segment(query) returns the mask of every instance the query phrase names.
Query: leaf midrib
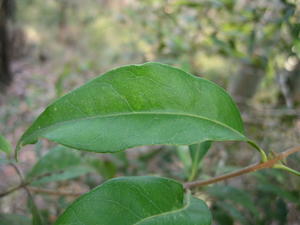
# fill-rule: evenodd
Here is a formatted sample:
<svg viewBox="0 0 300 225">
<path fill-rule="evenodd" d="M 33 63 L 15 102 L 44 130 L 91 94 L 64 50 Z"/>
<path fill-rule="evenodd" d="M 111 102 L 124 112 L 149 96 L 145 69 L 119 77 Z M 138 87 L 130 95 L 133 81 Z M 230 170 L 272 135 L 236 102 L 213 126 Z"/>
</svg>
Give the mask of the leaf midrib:
<svg viewBox="0 0 300 225">
<path fill-rule="evenodd" d="M 117 113 L 106 115 L 100 115 L 87 117 L 74 119 L 56 123 L 39 129 L 30 134 L 26 139 L 27 139 L 42 131 L 53 127 L 58 126 L 72 122 L 86 120 L 90 120 L 100 118 L 116 117 L 120 116 L 135 115 L 166 115 L 179 116 L 183 116 L 195 118 L 212 122 L 222 126 L 232 131 L 240 136 L 244 138 L 245 136 L 240 132 L 226 124 L 223 123 L 216 120 L 210 119 L 206 117 L 198 115 L 186 113 L 165 112 L 164 112 L 132 112 L 128 113 Z M 23 138 L 21 138 L 21 140 L 19 144 L 18 145 L 22 143 Z M 25 136 L 27 132 L 25 132 L 24 136 Z"/>
</svg>

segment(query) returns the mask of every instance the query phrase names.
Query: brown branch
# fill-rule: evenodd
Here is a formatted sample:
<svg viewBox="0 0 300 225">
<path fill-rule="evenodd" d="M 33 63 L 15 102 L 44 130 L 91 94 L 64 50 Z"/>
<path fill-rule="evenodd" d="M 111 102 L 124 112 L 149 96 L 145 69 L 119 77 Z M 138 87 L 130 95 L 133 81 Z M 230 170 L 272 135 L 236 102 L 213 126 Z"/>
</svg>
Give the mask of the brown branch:
<svg viewBox="0 0 300 225">
<path fill-rule="evenodd" d="M 259 170 L 267 168 L 272 168 L 277 162 L 282 160 L 286 158 L 292 154 L 300 151 L 300 146 L 296 146 L 298 147 L 291 148 L 283 152 L 278 154 L 274 157 L 265 162 L 259 163 L 254 164 L 237 171 L 209 179 L 204 181 L 200 181 L 188 182 L 184 184 L 185 189 L 191 189 L 189 188 L 199 187 L 215 183 L 221 181 L 225 180 L 245 174 Z M 57 195 L 74 196 L 76 197 L 81 195 L 84 193 L 58 191 L 46 189 L 31 187 L 26 187 L 31 184 L 35 180 L 28 181 L 24 181 L 22 177 L 23 177 L 21 173 L 17 167 L 13 163 L 12 165 L 16 170 L 22 181 L 19 185 L 4 192 L 0 194 L 0 198 L 9 194 L 21 188 L 25 188 L 28 192 L 28 190 L 38 193 L 53 195 Z M 48 173 L 37 178 L 38 180 L 39 178 L 50 175 Z"/>
<path fill-rule="evenodd" d="M 72 192 L 52 190 L 48 189 L 32 187 L 28 187 L 29 190 L 33 192 L 38 193 L 50 195 L 57 195 L 68 196 L 72 196 L 77 197 L 85 193 L 83 192 Z"/>
<path fill-rule="evenodd" d="M 30 195 L 30 191 L 37 193 L 39 193 L 51 195 L 56 195 L 73 196 L 77 197 L 83 194 L 84 193 L 72 192 L 68 192 L 52 190 L 40 188 L 32 187 L 27 186 L 31 184 L 31 183 L 44 177 L 47 176 L 52 175 L 49 173 L 43 174 L 39 176 L 38 176 L 34 179 L 26 181 L 25 181 L 21 171 L 20 170 L 14 163 L 10 163 L 11 166 L 13 167 L 20 178 L 21 181 L 20 184 L 4 192 L 0 193 L 0 198 L 5 196 L 9 194 L 22 188 L 24 188 L 26 192 Z"/>
<path fill-rule="evenodd" d="M 203 181 L 198 181 L 188 182 L 184 184 L 185 189 L 188 189 L 196 187 L 200 187 L 215 183 L 221 181 L 229 179 L 235 177 L 252 172 L 263 169 L 267 168 L 271 168 L 279 161 L 284 159 L 290 155 L 292 154 L 300 151 L 300 146 L 298 146 L 289 149 L 277 155 L 269 160 L 265 162 L 260 163 L 256 163 L 247 167 L 243 168 L 240 170 L 230 173 L 216 177 Z"/>
</svg>

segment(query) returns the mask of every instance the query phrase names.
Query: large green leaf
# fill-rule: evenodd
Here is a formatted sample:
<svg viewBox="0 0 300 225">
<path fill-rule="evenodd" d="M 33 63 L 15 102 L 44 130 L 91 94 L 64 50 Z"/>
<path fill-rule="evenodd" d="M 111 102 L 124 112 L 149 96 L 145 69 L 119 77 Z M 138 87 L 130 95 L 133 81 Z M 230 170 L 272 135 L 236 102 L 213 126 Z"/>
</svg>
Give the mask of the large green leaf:
<svg viewBox="0 0 300 225">
<path fill-rule="evenodd" d="M 188 194 L 185 195 L 183 187 L 180 183 L 166 178 L 154 177 L 126 177 L 113 179 L 105 183 L 88 193 L 82 196 L 70 206 L 66 210 L 56 221 L 55 225 L 68 225 L 72 224 L 89 225 L 157 225 L 207 225 L 211 224 L 211 215 L 206 205 L 203 201 L 193 197 Z"/>
<path fill-rule="evenodd" d="M 157 63 L 145 63 L 147 64 L 126 66 L 110 71 L 62 97 L 49 106 L 37 119 L 21 138 L 18 144 L 18 149 L 24 145 L 36 142 L 39 137 L 43 137 L 58 143 L 78 149 L 97 152 L 114 152 L 136 146 L 160 144 L 189 145 L 209 140 L 216 141 L 232 140 L 239 141 L 245 141 L 249 140 L 243 135 L 243 126 L 239 111 L 229 95 L 221 88 L 214 83 L 187 73 L 179 69 Z"/>
</svg>

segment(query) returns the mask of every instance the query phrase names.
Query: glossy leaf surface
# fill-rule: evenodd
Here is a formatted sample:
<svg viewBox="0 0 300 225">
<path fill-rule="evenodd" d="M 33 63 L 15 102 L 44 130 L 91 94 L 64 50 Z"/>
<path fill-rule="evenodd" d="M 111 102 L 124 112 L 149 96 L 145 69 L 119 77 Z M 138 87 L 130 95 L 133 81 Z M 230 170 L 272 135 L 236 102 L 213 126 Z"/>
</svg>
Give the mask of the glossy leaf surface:
<svg viewBox="0 0 300 225">
<path fill-rule="evenodd" d="M 184 194 L 183 186 L 175 181 L 169 179 L 157 177 L 126 177 L 113 179 L 107 182 L 88 193 L 82 196 L 70 206 L 66 210 L 58 219 L 55 225 L 68 225 L 72 224 L 89 225 L 172 225 L 207 225 L 211 224 L 211 215 L 205 203 L 201 200 Z"/>
<path fill-rule="evenodd" d="M 145 63 L 147 64 L 125 66 L 110 71 L 62 97 L 48 107 L 25 133 L 19 141 L 18 148 L 24 145 L 36 142 L 38 138 L 42 137 L 67 146 L 82 150 L 98 152 L 114 152 L 137 146 L 158 144 L 187 145 L 198 143 L 209 140 L 216 141 L 232 140 L 241 141 L 248 141 L 243 134 L 243 126 L 239 111 L 228 94 L 222 88 L 211 82 L 187 73 L 179 69 L 157 63 Z"/>
</svg>

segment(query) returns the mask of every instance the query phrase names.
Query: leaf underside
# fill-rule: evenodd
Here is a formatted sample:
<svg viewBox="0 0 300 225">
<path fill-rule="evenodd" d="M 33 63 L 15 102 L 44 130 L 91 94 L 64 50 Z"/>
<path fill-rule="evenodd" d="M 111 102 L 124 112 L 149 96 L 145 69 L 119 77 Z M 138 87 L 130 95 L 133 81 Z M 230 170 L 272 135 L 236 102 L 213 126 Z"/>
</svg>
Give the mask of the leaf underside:
<svg viewBox="0 0 300 225">
<path fill-rule="evenodd" d="M 155 225 L 207 225 L 211 224 L 211 215 L 207 206 L 202 200 L 184 194 L 183 186 L 177 182 L 166 178 L 154 177 L 126 177 L 113 179 L 105 183 L 77 199 L 56 221 L 55 225 L 109 225 Z"/>
<path fill-rule="evenodd" d="M 157 63 L 145 63 L 147 64 L 125 66 L 109 71 L 57 100 L 46 109 L 20 139 L 17 149 L 24 145 L 34 143 L 42 137 L 70 147 L 82 150 L 97 152 L 114 152 L 137 146 L 161 144 L 180 145 L 189 145 L 209 140 L 214 141 L 223 141 L 227 140 L 242 141 L 248 140 L 243 134 L 243 126 L 239 111 L 229 95 L 221 88 L 215 84 L 202 78 L 196 77 L 181 70 L 165 65 Z"/>
</svg>

